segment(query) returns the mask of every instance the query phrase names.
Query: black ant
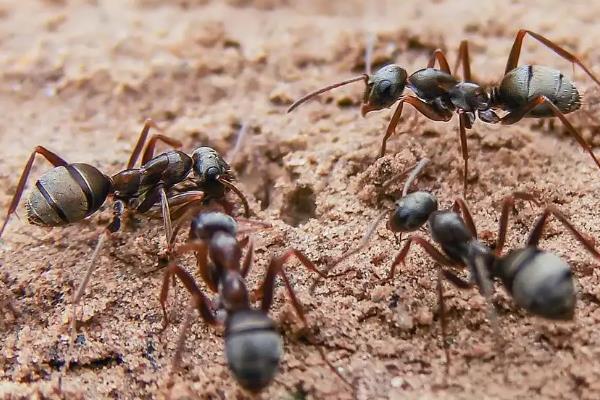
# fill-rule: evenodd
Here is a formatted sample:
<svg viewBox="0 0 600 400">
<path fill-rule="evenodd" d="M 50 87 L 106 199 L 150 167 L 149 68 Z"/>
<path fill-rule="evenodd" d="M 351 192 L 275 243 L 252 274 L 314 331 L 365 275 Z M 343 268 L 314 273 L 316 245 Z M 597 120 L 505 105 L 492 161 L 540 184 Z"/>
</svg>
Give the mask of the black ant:
<svg viewBox="0 0 600 400">
<path fill-rule="evenodd" d="M 203 321 L 211 325 L 225 324 L 225 353 L 228 365 L 238 383 L 246 390 L 256 393 L 264 389 L 273 379 L 277 371 L 282 354 L 282 340 L 273 321 L 267 314 L 272 305 L 275 279 L 278 274 L 282 278 L 294 308 L 303 323 L 307 325 L 305 313 L 282 266 L 294 255 L 306 268 L 322 277 L 325 277 L 303 253 L 295 249 L 288 249 L 281 255 L 271 260 L 263 283 L 259 291 L 262 303 L 258 310 L 251 307 L 249 294 L 245 281 L 252 263 L 253 245 L 248 236 L 238 241 L 237 236 L 244 233 L 231 216 L 218 212 L 202 212 L 193 218 L 190 231 L 190 240 L 175 251 L 174 255 L 178 256 L 191 251 L 195 252 L 200 276 L 210 290 L 218 294 L 218 308 L 225 310 L 226 314 L 224 322 L 219 319 L 212 303 L 197 285 L 193 277 L 173 260 L 169 265 L 163 281 L 160 297 L 166 327 L 168 323 L 166 304 L 171 281 L 176 275 L 192 296 L 191 306 L 179 335 L 168 386 L 172 384 L 172 374 L 177 371 L 184 348 L 184 342 L 192 322 L 193 312 L 198 310 Z M 347 382 L 327 360 L 322 349 L 317 346 L 324 361 L 346 384 Z M 242 259 L 242 247 L 248 246 L 246 254 Z"/>
<path fill-rule="evenodd" d="M 437 286 L 441 325 L 447 361 L 449 356 L 446 340 L 446 324 L 442 280 L 446 279 L 460 289 L 468 289 L 477 286 L 488 302 L 490 319 L 494 325 L 497 342 L 499 337 L 495 311 L 490 300 L 493 292 L 492 279 L 498 278 L 518 306 L 535 315 L 552 320 L 573 320 L 576 299 L 571 269 L 567 263 L 552 253 L 543 250 L 538 247 L 545 226 L 549 217 L 553 214 L 594 257 L 600 260 L 600 254 L 591 242 L 579 232 L 562 212 L 552 205 L 546 206 L 532 228 L 525 246 L 511 251 L 507 255 L 502 255 L 507 232 L 509 213 L 516 199 L 529 201 L 537 206 L 542 206 L 532 194 L 517 192 L 503 198 L 498 237 L 494 251 L 479 241 L 475 224 L 466 204 L 462 199 L 456 199 L 450 210 L 438 210 L 437 200 L 431 193 L 419 191 L 405 194 L 416 174 L 414 172 L 405 186 L 404 196 L 396 202 L 396 208 L 391 214 L 387 211 L 379 216 L 369 229 L 358 248 L 346 253 L 328 267 L 327 271 L 364 247 L 381 219 L 381 215 L 389 214 L 388 228 L 395 233 L 416 231 L 427 222 L 431 238 L 442 247 L 440 251 L 421 236 L 414 235 L 410 236 L 395 258 L 385 282 L 393 279 L 398 265 L 403 264 L 413 243 L 419 245 L 439 265 Z M 458 267 L 469 268 L 470 278 L 465 280 L 444 267 Z M 419 171 L 422 161 L 415 171 Z"/>
<path fill-rule="evenodd" d="M 370 112 L 387 108 L 398 102 L 383 139 L 379 155 L 381 158 L 385 153 L 387 140 L 395 131 L 401 117 L 404 103 L 410 104 L 420 113 L 434 121 L 450 121 L 455 111 L 459 116 L 460 145 L 464 162 L 463 193 L 467 193 L 468 155 L 466 129 L 471 129 L 476 117 L 487 123 L 510 125 L 518 122 L 524 118 L 535 118 L 558 117 L 577 141 L 590 154 L 599 169 L 600 164 L 589 145 L 564 115 L 581 108 L 581 97 L 574 84 L 559 71 L 545 66 L 535 65 L 517 66 L 524 36 L 528 34 L 567 60 L 580 66 L 593 81 L 600 85 L 600 81 L 578 58 L 555 43 L 532 31 L 521 29 L 517 34 L 507 62 L 503 78 L 498 86 L 487 88 L 472 82 L 467 40 L 461 42 L 455 69 L 453 74 L 441 49 L 434 50 L 426 68 L 417 71 L 409 76 L 401 66 L 394 64 L 385 66 L 371 75 L 365 74 L 331 85 L 308 94 L 290 105 L 288 113 L 311 98 L 335 88 L 354 82 L 363 81 L 366 87 L 361 110 L 363 116 Z M 462 62 L 463 80 L 459 80 L 455 75 Z M 508 112 L 502 118 L 497 115 L 495 108 Z M 409 88 L 415 95 L 403 95 L 405 88 Z M 434 68 L 436 59 L 440 65 L 440 69 Z"/>
<path fill-rule="evenodd" d="M 150 128 L 161 131 L 152 120 L 147 119 L 125 169 L 110 177 L 91 165 L 82 163 L 69 163 L 56 154 L 42 146 L 37 146 L 30 156 L 22 173 L 0 232 L 0 237 L 17 207 L 22 195 L 36 155 L 41 155 L 55 167 L 42 174 L 27 197 L 25 203 L 28 221 L 33 224 L 48 227 L 61 226 L 81 221 L 99 210 L 109 197 L 113 200 L 113 218 L 101 234 L 94 250 L 87 270 L 73 297 L 74 308 L 79 302 L 95 268 L 95 261 L 108 236 L 120 229 L 122 213 L 127 208 L 139 213 L 147 213 L 160 203 L 167 242 L 170 246 L 173 230 L 171 220 L 172 215 L 177 218 L 184 209 L 214 200 L 226 204 L 225 191 L 230 188 L 241 198 L 246 214 L 249 215 L 248 202 L 242 193 L 231 183 L 233 176 L 229 166 L 214 149 L 202 146 L 193 152 L 191 157 L 181 151 L 173 150 L 154 156 L 156 142 L 161 141 L 175 148 L 181 147 L 180 141 L 161 134 L 154 134 L 148 139 Z M 193 170 L 195 189 L 171 196 L 169 192 L 173 186 L 184 181 Z M 140 168 L 133 168 L 142 152 L 146 140 Z M 171 214 L 172 207 L 177 209 Z"/>
</svg>

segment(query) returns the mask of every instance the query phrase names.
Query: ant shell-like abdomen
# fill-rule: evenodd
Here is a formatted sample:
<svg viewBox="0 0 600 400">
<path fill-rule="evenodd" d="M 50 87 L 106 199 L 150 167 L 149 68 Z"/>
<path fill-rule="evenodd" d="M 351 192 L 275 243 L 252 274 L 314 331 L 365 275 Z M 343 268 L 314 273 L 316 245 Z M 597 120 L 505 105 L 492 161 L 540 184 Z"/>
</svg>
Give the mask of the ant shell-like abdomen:
<svg viewBox="0 0 600 400">
<path fill-rule="evenodd" d="M 501 259 L 497 272 L 503 279 L 508 278 L 505 282 L 512 283 L 509 288 L 516 303 L 531 313 L 545 318 L 557 320 L 571 320 L 573 316 L 576 302 L 575 290 L 570 266 L 556 255 L 531 247 L 523 249 L 514 251 Z"/>
<path fill-rule="evenodd" d="M 192 220 L 191 229 L 195 237 L 201 239 L 208 239 L 213 236 L 216 232 L 220 231 L 228 233 L 231 236 L 235 236 L 237 232 L 237 224 L 231 216 L 218 212 L 209 212 L 207 213 L 201 213 Z"/>
<path fill-rule="evenodd" d="M 436 197 L 431 193 L 420 191 L 416 191 L 408 194 L 397 201 L 395 205 L 395 209 L 388 222 L 388 228 L 394 232 L 411 232 L 416 230 L 425 224 L 432 213 L 438 209 L 438 205 Z"/>
<path fill-rule="evenodd" d="M 258 393 L 271 383 L 279 368 L 279 364 L 283 353 L 283 342 L 272 320 L 263 312 L 256 310 L 244 310 L 231 313 L 226 321 L 225 340 L 225 351 L 229 367 L 239 384 L 248 391 Z"/>
<path fill-rule="evenodd" d="M 531 100 L 540 95 L 546 96 L 562 112 L 566 114 L 581 108 L 581 97 L 575 85 L 559 71 L 548 67 L 536 65 L 522 65 L 508 72 L 501 81 L 497 94 L 497 101 L 510 111 L 515 110 L 525 105 Z M 538 105 L 526 117 L 554 117 L 555 115 L 547 105 Z"/>
<path fill-rule="evenodd" d="M 405 70 L 399 66 L 394 64 L 390 64 L 381 68 L 370 76 L 368 82 L 363 107 L 363 114 L 372 111 L 390 107 L 399 99 L 403 92 L 406 84 L 407 74 Z"/>
<path fill-rule="evenodd" d="M 110 179 L 93 166 L 77 163 L 51 169 L 42 175 L 36 182 L 25 202 L 27 217 L 30 223 L 43 226 L 58 226 L 79 221 L 97 211 L 106 199 L 110 191 L 111 185 Z"/>
</svg>

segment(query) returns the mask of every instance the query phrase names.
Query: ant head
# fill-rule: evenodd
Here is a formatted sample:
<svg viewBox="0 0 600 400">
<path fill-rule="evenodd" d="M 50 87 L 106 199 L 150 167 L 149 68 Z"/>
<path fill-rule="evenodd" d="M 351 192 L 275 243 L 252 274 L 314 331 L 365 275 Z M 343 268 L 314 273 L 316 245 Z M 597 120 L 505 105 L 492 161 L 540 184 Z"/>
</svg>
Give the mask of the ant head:
<svg viewBox="0 0 600 400">
<path fill-rule="evenodd" d="M 513 274 L 512 279 L 512 294 L 517 304 L 533 314 L 555 320 L 569 320 L 573 319 L 576 299 L 571 270 L 567 263 L 555 255 L 530 246 L 523 249 L 516 250 L 498 260 L 495 272 L 501 277 Z"/>
<path fill-rule="evenodd" d="M 225 351 L 229 367 L 236 379 L 243 388 L 254 393 L 259 392 L 269 385 L 277 372 L 283 352 L 283 346 L 281 337 L 277 331 L 272 320 L 262 311 L 246 309 L 229 314 L 226 321 L 225 338 Z"/>
<path fill-rule="evenodd" d="M 450 99 L 454 106 L 467 112 L 484 111 L 489 110 L 491 104 L 491 100 L 488 93 L 484 88 L 477 84 L 469 82 L 461 82 L 453 86 L 449 91 Z"/>
<path fill-rule="evenodd" d="M 209 147 L 200 147 L 194 151 L 192 155 L 193 165 L 193 169 L 196 176 L 203 182 L 216 180 L 220 176 L 228 173 L 230 167 L 222 158 L 217 151 Z"/>
<path fill-rule="evenodd" d="M 226 232 L 231 236 L 235 236 L 237 232 L 237 225 L 235 221 L 231 216 L 218 212 L 210 212 L 206 213 L 201 213 L 191 220 L 191 234 L 196 238 L 205 240 L 211 238 L 217 231 Z"/>
<path fill-rule="evenodd" d="M 430 215 L 438 209 L 438 205 L 436 197 L 432 193 L 421 191 L 410 193 L 396 201 L 395 208 L 388 222 L 388 229 L 394 232 L 411 232 L 417 230 L 426 223 Z"/>
<path fill-rule="evenodd" d="M 361 112 L 364 117 L 368 112 L 390 107 L 399 99 L 403 92 L 407 81 L 407 71 L 395 64 L 391 64 L 381 68 L 369 77 L 364 95 L 363 104 L 361 108 Z"/>
</svg>

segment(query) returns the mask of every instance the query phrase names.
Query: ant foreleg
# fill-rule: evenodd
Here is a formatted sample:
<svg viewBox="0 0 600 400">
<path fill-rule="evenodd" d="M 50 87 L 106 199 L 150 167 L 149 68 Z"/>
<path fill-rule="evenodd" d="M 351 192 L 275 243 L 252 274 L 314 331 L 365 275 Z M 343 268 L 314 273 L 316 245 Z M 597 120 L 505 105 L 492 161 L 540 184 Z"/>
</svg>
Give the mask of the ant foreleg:
<svg viewBox="0 0 600 400">
<path fill-rule="evenodd" d="M 210 301 L 199 288 L 195 282 L 193 277 L 184 269 L 172 261 L 167 268 L 167 270 L 163 279 L 163 283 L 161 287 L 160 298 L 161 307 L 163 311 L 163 331 L 168 325 L 168 316 L 166 308 L 166 304 L 171 278 L 176 276 L 183 284 L 185 288 L 189 291 L 193 298 L 197 308 L 200 312 L 203 319 L 208 323 L 212 324 L 216 323 L 216 319 L 210 307 L 209 308 Z M 202 244 L 193 243 L 196 247 L 200 247 Z M 189 251 L 189 248 L 184 249 Z"/>
<path fill-rule="evenodd" d="M 194 314 L 194 310 L 198 310 L 203 320 L 210 325 L 217 325 L 217 319 L 213 311 L 209 306 L 210 301 L 199 288 L 190 274 L 181 267 L 172 262 L 169 267 L 169 275 L 175 275 L 179 278 L 191 295 L 192 299 L 178 337 L 176 349 L 173 358 L 171 369 L 169 372 L 166 385 L 169 389 L 172 385 L 172 378 L 178 369 L 181 362 L 182 356 L 185 346 L 185 339 L 193 321 Z M 163 289 L 169 286 L 169 278 L 167 274 L 163 283 Z M 163 291 L 161 291 L 161 304 L 166 314 L 162 297 Z"/>
<path fill-rule="evenodd" d="M 457 264 L 444 255 L 426 240 L 418 236 L 410 236 L 407 241 L 394 260 L 391 267 L 388 277 L 383 282 L 391 281 L 394 278 L 397 265 L 404 263 L 404 260 L 408 254 L 410 247 L 413 242 L 420 245 L 435 262 L 445 266 L 453 266 Z"/>
<path fill-rule="evenodd" d="M 29 158 L 24 168 L 18 183 L 17 188 L 10 204 L 3 224 L 0 230 L 0 238 L 9 221 L 11 215 L 15 212 L 24 190 L 25 185 L 29 176 L 36 154 L 40 154 L 55 167 L 59 167 L 61 166 L 66 167 L 69 163 L 51 151 L 42 146 L 36 146 Z"/>
<path fill-rule="evenodd" d="M 395 132 L 395 129 L 399 122 L 401 117 L 404 103 L 407 103 L 411 105 L 420 113 L 429 119 L 436 121 L 449 121 L 452 117 L 452 112 L 444 112 L 443 110 L 437 109 L 431 104 L 426 103 L 414 96 L 403 96 L 399 101 L 398 105 L 389 123 L 384 137 L 382 141 L 380 152 L 380 158 L 385 155 L 387 139 Z"/>
</svg>

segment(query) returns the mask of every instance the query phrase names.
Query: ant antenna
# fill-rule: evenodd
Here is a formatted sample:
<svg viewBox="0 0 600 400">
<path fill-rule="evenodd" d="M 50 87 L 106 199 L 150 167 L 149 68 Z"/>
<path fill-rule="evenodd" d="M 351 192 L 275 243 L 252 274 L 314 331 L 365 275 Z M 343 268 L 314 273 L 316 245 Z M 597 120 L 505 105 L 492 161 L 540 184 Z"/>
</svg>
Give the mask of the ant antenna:
<svg viewBox="0 0 600 400">
<path fill-rule="evenodd" d="M 413 183 L 416 178 L 427 164 L 431 161 L 425 157 L 413 167 L 413 172 L 409 175 L 402 192 L 402 198 L 408 194 L 408 190 Z M 393 183 L 399 179 L 405 177 L 411 169 L 407 169 L 403 171 L 384 182 L 381 186 L 384 190 L 386 189 Z"/>
<path fill-rule="evenodd" d="M 373 49 L 374 51 L 375 35 L 370 30 L 366 35 L 365 59 L 365 72 L 369 77 L 372 73 Z"/>
<path fill-rule="evenodd" d="M 326 275 L 336 266 L 343 261 L 366 247 L 379 224 L 390 211 L 386 209 L 381 212 L 371 223 L 362 238 L 358 246 L 349 250 L 332 263 L 325 268 L 323 272 Z M 404 186 L 402 197 L 406 196 L 408 190 L 422 170 L 430 161 L 427 157 L 421 160 L 414 166 Z M 402 172 L 389 180 L 385 182 L 383 186 L 389 185 L 393 181 L 398 179 L 408 173 L 410 169 Z M 317 277 L 310 289 L 311 293 L 319 281 Z"/>
<path fill-rule="evenodd" d="M 241 149 L 248 132 L 248 121 L 243 121 L 237 135 L 236 141 L 234 146 L 232 150 L 228 153 L 227 158 L 229 164 L 234 164 L 236 157 Z"/>
<path fill-rule="evenodd" d="M 410 187 L 414 182 L 417 177 L 428 163 L 430 162 L 430 159 L 426 158 L 422 158 L 417 164 L 413 170 L 410 174 L 406 182 L 405 183 L 402 193 L 402 197 L 406 196 L 408 194 L 408 190 Z"/>
<path fill-rule="evenodd" d="M 368 81 L 368 75 L 362 73 L 362 75 L 339 82 L 317 90 L 306 95 L 295 102 L 289 107 L 287 111 L 288 113 L 292 111 L 303 103 L 318 95 L 338 87 L 348 84 L 363 80 L 367 83 Z"/>
</svg>

